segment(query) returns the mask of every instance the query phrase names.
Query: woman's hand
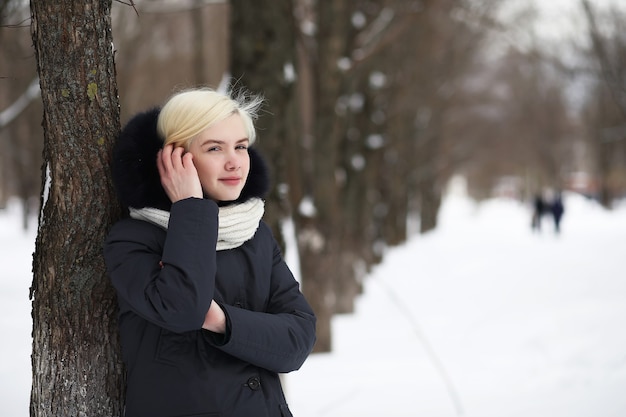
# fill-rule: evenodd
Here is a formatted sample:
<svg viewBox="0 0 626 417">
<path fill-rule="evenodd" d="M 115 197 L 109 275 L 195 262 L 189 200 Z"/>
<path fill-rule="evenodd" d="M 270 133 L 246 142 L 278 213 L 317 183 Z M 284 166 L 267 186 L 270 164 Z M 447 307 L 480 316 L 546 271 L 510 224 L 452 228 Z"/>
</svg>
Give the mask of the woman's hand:
<svg viewBox="0 0 626 417">
<path fill-rule="evenodd" d="M 184 153 L 184 148 L 171 145 L 167 145 L 157 154 L 157 166 L 161 179 L 161 183 L 172 203 L 191 197 L 202 198 L 203 194 L 202 187 L 195 167 L 193 163 L 193 156 L 190 152 Z"/>
<path fill-rule="evenodd" d="M 226 330 L 226 318 L 224 313 L 221 307 L 212 299 L 209 309 L 206 314 L 204 322 L 202 328 L 216 333 L 224 334 Z"/>
</svg>

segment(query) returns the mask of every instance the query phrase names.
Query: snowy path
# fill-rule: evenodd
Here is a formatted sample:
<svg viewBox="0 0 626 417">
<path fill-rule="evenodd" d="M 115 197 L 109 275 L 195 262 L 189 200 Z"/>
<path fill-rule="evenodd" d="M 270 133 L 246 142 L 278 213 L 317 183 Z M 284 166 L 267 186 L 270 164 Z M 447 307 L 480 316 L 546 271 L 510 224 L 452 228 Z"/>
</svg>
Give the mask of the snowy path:
<svg viewBox="0 0 626 417">
<path fill-rule="evenodd" d="M 448 198 L 441 216 L 441 229 L 414 239 L 402 247 L 391 250 L 367 281 L 365 293 L 358 301 L 356 314 L 334 319 L 334 350 L 331 355 L 313 355 L 299 372 L 289 375 L 287 388 L 292 410 L 297 417 L 372 416 L 408 416 L 553 417 L 626 416 L 626 275 L 624 271 L 624 250 L 626 246 L 626 209 L 610 214 L 576 196 L 568 198 L 562 236 L 555 236 L 546 220 L 542 235 L 533 235 L 529 229 L 529 214 L 525 207 L 509 201 L 492 201 L 477 207 L 462 199 Z M 445 369 L 445 375 L 438 371 L 437 362 L 428 354 L 431 347 Z M 447 388 L 444 376 L 449 376 L 453 387 Z"/>
</svg>

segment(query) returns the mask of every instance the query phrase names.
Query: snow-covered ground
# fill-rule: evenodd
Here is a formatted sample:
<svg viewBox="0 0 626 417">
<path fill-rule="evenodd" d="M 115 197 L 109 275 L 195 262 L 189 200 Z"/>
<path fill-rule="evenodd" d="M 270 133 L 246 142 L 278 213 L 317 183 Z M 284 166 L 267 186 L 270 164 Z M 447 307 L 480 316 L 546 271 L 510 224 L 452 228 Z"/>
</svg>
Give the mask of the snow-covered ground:
<svg viewBox="0 0 626 417">
<path fill-rule="evenodd" d="M 440 218 L 440 227 L 432 233 L 415 237 L 402 246 L 388 250 L 384 260 L 366 280 L 364 293 L 357 301 L 355 314 L 336 317 L 333 322 L 334 346 L 332 353 L 312 355 L 301 370 L 286 376 L 286 393 L 295 417 L 376 416 L 561 417 L 626 416 L 626 279 L 624 256 L 626 245 L 626 206 L 609 212 L 577 195 L 565 194 L 566 211 L 559 237 L 553 231 L 552 224 L 545 217 L 542 233 L 531 233 L 529 208 L 512 200 L 491 200 L 478 205 L 455 193 L 445 199 Z M 0 417 L 27 417 L 30 383 L 31 317 L 28 296 L 35 231 L 21 232 L 18 208 L 0 211 L 0 333 Z"/>
<path fill-rule="evenodd" d="M 312 356 L 299 372 L 287 376 L 292 412 L 298 417 L 372 416 L 581 417 L 626 415 L 626 278 L 624 256 L 626 245 L 626 207 L 610 213 L 576 195 L 566 195 L 561 236 L 556 236 L 549 218 L 544 219 L 542 234 L 531 233 L 529 208 L 509 200 L 491 200 L 478 206 L 459 196 L 447 197 L 440 216 L 441 226 L 433 233 L 415 237 L 403 246 L 391 250 L 365 283 L 364 295 L 358 300 L 355 315 L 340 316 L 333 321 L 334 347 L 332 354 Z"/>
</svg>

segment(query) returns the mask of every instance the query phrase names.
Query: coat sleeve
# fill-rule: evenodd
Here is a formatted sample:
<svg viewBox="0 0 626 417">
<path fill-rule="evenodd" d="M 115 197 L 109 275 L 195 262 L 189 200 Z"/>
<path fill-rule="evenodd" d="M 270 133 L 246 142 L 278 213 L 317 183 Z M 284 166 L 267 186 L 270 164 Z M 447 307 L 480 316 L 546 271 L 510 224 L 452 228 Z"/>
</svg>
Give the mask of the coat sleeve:
<svg viewBox="0 0 626 417">
<path fill-rule="evenodd" d="M 167 232 L 145 221 L 127 219 L 119 222 L 113 227 L 104 245 L 104 255 L 108 274 L 117 292 L 122 315 L 127 309 L 161 327 L 177 333 L 200 329 L 213 297 L 216 267 L 215 248 L 217 237 L 218 206 L 212 201 L 197 199 L 188 199 L 173 203 Z"/>
<path fill-rule="evenodd" d="M 316 339 L 315 329 L 316 321 L 314 313 L 299 288 L 298 283 L 284 261 L 279 247 L 265 224 L 263 226 L 272 243 L 270 256 L 272 257 L 270 299 L 265 312 L 252 311 L 228 305 L 222 305 L 227 317 L 228 335 L 224 340 L 213 334 L 212 343 L 221 350 L 247 362 L 274 372 L 285 373 L 299 369 L 312 350 Z M 205 332 L 211 339 L 210 332 Z"/>
</svg>

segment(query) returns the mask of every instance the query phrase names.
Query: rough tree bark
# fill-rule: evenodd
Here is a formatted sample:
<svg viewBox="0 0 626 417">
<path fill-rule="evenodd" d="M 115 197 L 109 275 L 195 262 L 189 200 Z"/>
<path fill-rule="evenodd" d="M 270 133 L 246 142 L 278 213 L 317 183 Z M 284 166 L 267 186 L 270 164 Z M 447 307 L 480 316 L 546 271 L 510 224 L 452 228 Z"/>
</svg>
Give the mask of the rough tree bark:
<svg viewBox="0 0 626 417">
<path fill-rule="evenodd" d="M 31 289 L 33 325 L 31 416 L 118 416 L 122 414 L 123 370 L 119 356 L 115 298 L 107 278 L 101 254 L 101 246 L 110 224 L 119 217 L 120 211 L 111 183 L 108 166 L 113 139 L 119 131 L 119 110 L 110 24 L 111 0 L 31 0 L 31 27 L 40 81 L 43 104 L 44 150 L 42 209 L 33 263 L 33 283 Z"/>
</svg>

